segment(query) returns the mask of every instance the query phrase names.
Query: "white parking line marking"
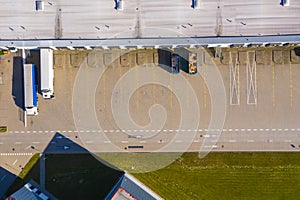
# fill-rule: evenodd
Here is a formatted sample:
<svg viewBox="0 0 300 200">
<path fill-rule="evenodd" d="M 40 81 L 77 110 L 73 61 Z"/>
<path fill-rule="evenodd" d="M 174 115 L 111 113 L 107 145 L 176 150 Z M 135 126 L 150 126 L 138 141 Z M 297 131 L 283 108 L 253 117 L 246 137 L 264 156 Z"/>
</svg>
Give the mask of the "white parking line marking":
<svg viewBox="0 0 300 200">
<path fill-rule="evenodd" d="M 237 141 L 235 140 L 229 140 L 229 142 L 233 143 Z"/>
<path fill-rule="evenodd" d="M 15 144 L 22 144 L 22 142 L 15 142 Z"/>
<path fill-rule="evenodd" d="M 128 141 L 121 141 L 121 143 L 128 143 Z"/>
<path fill-rule="evenodd" d="M 289 142 L 289 143 L 293 141 L 291 140 L 284 140 L 284 142 Z"/>
<path fill-rule="evenodd" d="M 18 160 L 17 158 L 13 163 L 12 165 L 15 165 Z"/>
<path fill-rule="evenodd" d="M 140 143 L 146 143 L 146 141 L 140 141 Z"/>
<path fill-rule="evenodd" d="M 36 141 L 38 142 L 31 142 L 34 144 L 39 144 L 41 142 Z"/>
<path fill-rule="evenodd" d="M 89 143 L 93 143 L 93 141 L 86 141 L 86 143 L 91 144 Z"/>
<path fill-rule="evenodd" d="M 111 141 L 104 141 L 104 143 L 111 143 Z"/>
</svg>

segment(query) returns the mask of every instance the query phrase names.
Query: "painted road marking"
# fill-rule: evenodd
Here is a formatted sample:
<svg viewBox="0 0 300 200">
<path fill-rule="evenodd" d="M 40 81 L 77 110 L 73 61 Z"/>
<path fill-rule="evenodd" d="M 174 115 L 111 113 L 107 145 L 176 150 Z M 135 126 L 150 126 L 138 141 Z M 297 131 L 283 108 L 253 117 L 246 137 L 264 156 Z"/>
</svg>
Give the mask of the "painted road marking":
<svg viewBox="0 0 300 200">
<path fill-rule="evenodd" d="M 0 156 L 31 156 L 34 154 L 30 153 L 0 153 Z"/>
<path fill-rule="evenodd" d="M 242 128 L 240 129 L 236 128 L 232 128 L 224 129 L 226 128 L 222 129 L 170 129 L 154 130 L 156 129 L 150 130 L 123 130 L 115 129 L 117 130 L 112 129 L 106 130 L 79 130 L 81 131 L 75 130 L 65 130 L 61 131 L 57 130 L 53 130 L 49 131 L 50 130 L 42 131 L 10 131 L 7 133 L 53 133 L 57 132 L 66 133 L 78 133 L 76 132 L 85 133 L 97 133 L 95 132 L 102 133 L 100 132 L 107 133 L 114 133 L 125 132 L 123 133 L 129 132 L 127 133 L 134 132 L 201 132 L 205 131 L 206 132 L 210 131 L 212 132 L 216 131 L 229 132 L 236 132 L 240 131 L 245 132 L 267 131 L 300 131 L 300 128 L 283 128 L 285 129 L 280 128 L 276 129 L 277 128 L 252 128 L 254 129 L 248 128 Z"/>
<path fill-rule="evenodd" d="M 13 163 L 12 165 L 15 165 L 18 159 L 16 159 Z"/>
</svg>

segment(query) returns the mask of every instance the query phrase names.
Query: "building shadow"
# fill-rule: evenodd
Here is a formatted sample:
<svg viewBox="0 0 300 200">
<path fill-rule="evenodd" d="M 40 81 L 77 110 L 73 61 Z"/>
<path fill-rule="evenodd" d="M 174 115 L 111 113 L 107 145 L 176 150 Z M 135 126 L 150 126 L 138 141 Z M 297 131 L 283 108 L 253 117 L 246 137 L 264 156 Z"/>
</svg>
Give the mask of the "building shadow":
<svg viewBox="0 0 300 200">
<path fill-rule="evenodd" d="M 38 160 L 29 171 L 27 175 L 22 179 L 18 177 L 10 187 L 6 193 L 6 198 L 32 179 L 40 185 L 40 187 L 51 193 L 55 197 L 59 199 L 105 199 L 106 197 L 124 174 L 124 172 L 115 168 L 109 167 L 109 165 L 103 161 L 95 157 L 86 149 L 71 140 L 74 138 L 69 138 L 57 132 L 56 133 L 42 153 L 38 147 L 31 146 L 32 151 L 34 151 L 39 155 L 41 155 Z"/>
<path fill-rule="evenodd" d="M 3 198 L 4 198 L 6 192 L 10 185 L 14 182 L 17 177 L 17 176 L 13 174 L 5 169 L 1 167 L 0 168 L 0 199 Z"/>
<path fill-rule="evenodd" d="M 24 87 L 23 67 L 23 61 L 22 57 L 16 56 L 14 57 L 13 58 L 13 66 L 12 85 L 12 94 L 15 104 L 22 109 L 24 109 Z"/>
</svg>

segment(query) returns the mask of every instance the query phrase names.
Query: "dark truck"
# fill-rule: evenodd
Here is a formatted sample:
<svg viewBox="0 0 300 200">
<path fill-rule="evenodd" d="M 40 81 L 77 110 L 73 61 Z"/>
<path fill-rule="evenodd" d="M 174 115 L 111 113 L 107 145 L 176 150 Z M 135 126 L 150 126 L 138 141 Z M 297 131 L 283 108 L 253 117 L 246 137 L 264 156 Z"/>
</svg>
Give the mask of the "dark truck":
<svg viewBox="0 0 300 200">
<path fill-rule="evenodd" d="M 175 51 L 177 54 L 179 58 L 179 68 L 185 72 L 191 74 L 196 74 L 197 72 L 197 53 L 193 52 L 190 51 L 184 48 L 178 48 L 180 49 L 176 49 Z"/>
</svg>

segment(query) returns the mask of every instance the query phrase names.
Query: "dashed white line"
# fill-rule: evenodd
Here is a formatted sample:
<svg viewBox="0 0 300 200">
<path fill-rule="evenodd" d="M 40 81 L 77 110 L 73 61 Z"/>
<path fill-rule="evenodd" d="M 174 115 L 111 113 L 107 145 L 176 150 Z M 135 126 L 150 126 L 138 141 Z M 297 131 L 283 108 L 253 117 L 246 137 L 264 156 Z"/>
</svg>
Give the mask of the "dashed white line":
<svg viewBox="0 0 300 200">
<path fill-rule="evenodd" d="M 33 154 L 31 153 L 0 153 L 0 156 L 30 156 Z"/>
</svg>

